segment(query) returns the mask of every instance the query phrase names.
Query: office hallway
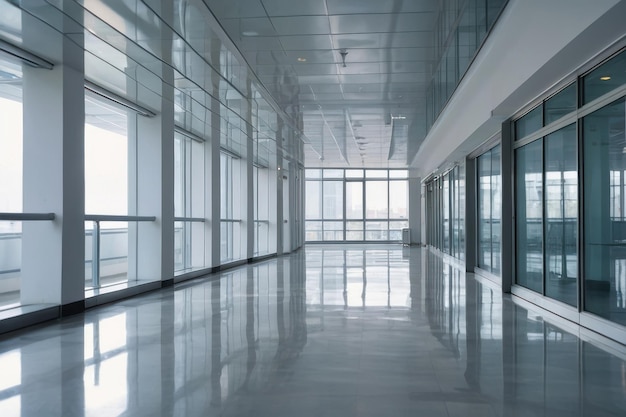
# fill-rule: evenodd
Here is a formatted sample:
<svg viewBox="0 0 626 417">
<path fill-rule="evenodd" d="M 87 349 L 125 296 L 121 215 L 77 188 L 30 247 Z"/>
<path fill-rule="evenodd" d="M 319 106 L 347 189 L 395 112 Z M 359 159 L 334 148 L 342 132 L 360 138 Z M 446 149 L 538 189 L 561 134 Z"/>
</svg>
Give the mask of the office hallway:
<svg viewBox="0 0 626 417">
<path fill-rule="evenodd" d="M 81 314 L 0 337 L 0 416 L 253 416 L 258 417 L 399 416 L 626 416 L 626 347 L 590 336 L 588 332 L 515 302 L 488 281 L 467 274 L 428 249 L 395 245 L 308 245 L 292 255 L 271 259 L 87 311 Z"/>
</svg>

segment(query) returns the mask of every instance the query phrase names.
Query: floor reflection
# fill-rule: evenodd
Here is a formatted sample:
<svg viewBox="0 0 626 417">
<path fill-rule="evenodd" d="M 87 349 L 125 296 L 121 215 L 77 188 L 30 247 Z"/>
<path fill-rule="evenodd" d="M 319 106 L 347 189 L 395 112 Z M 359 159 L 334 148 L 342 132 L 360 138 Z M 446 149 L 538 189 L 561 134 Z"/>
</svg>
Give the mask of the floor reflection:
<svg viewBox="0 0 626 417">
<path fill-rule="evenodd" d="M 294 254 L 243 267 L 100 308 L 56 322 L 0 338 L 0 416 L 10 416 L 343 416 L 418 415 L 441 416 L 626 416 L 626 364 L 624 357 L 607 352 L 597 343 L 583 341 L 536 312 L 525 309 L 488 282 L 466 273 L 429 249 L 373 245 L 311 246 Z"/>
</svg>

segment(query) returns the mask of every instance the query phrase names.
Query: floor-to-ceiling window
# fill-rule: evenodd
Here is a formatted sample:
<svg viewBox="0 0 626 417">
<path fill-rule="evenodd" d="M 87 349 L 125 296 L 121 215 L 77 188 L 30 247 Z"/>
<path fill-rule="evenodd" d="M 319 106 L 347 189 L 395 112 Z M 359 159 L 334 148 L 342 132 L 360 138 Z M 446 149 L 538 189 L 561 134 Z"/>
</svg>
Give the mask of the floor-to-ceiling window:
<svg viewBox="0 0 626 417">
<path fill-rule="evenodd" d="M 132 208 L 136 206 L 130 184 L 136 173 L 136 160 L 128 156 L 136 153 L 132 148 L 136 147 L 135 141 L 130 138 L 128 131 L 129 117 L 137 117 L 134 113 L 94 94 L 87 93 L 85 99 L 85 211 L 86 215 L 85 256 L 85 288 L 94 288 L 128 281 L 129 276 L 134 277 L 137 271 L 129 271 L 129 247 L 136 245 L 136 234 L 129 233 L 129 216 L 136 214 Z"/>
<path fill-rule="evenodd" d="M 179 128 L 174 137 L 174 199 L 175 219 L 174 252 L 175 271 L 179 273 L 190 270 L 206 267 L 205 234 L 205 177 L 206 179 L 204 141 L 190 134 L 186 134 Z"/>
<path fill-rule="evenodd" d="M 220 254 L 222 262 L 227 262 L 239 259 L 241 255 L 241 212 L 242 208 L 240 202 L 241 196 L 240 157 L 230 152 L 222 151 L 220 155 L 220 169 L 221 173 L 220 178 L 221 182 L 220 193 Z"/>
<path fill-rule="evenodd" d="M 544 136 L 534 133 L 542 127 L 550 125 L 575 109 L 576 96 L 574 85 L 570 85 L 529 112 L 516 122 L 516 138 L 520 144 L 515 151 L 516 181 L 516 283 L 570 305 L 577 306 L 577 287 L 578 265 L 577 245 L 578 239 L 578 165 L 576 123 L 568 124 L 564 128 L 560 122 L 553 131 Z"/>
<path fill-rule="evenodd" d="M 336 241 L 340 240 L 357 241 L 401 241 L 403 228 L 408 228 L 408 174 L 407 170 L 367 169 L 306 169 L 306 241 Z"/>
<path fill-rule="evenodd" d="M 459 165 L 437 177 L 429 179 L 425 182 L 424 189 L 426 193 L 425 198 L 426 239 L 428 244 L 441 250 L 446 253 L 459 259 L 465 259 L 465 165 Z"/>
<path fill-rule="evenodd" d="M 626 84 L 626 52 L 622 51 L 577 79 L 571 84 L 543 100 L 514 123 L 515 143 L 515 262 L 515 283 L 574 307 L 579 311 L 588 312 L 620 324 L 626 324 L 626 262 L 624 212 L 626 157 L 626 112 L 624 84 Z M 579 204 L 579 188 L 583 194 Z M 580 270 L 583 280 L 578 279 Z"/>
<path fill-rule="evenodd" d="M 23 135 L 22 126 L 23 121 L 22 88 L 22 70 L 20 65 L 0 60 L 0 310 L 18 305 L 20 301 L 21 271 L 22 265 L 22 221 L 11 218 L 10 214 L 22 212 Z"/>
<path fill-rule="evenodd" d="M 501 147 L 497 145 L 477 158 L 477 172 L 478 176 L 477 183 L 478 201 L 477 214 L 478 221 L 477 236 L 477 267 L 497 275 L 501 273 L 501 207 L 502 203 L 501 190 Z"/>
</svg>

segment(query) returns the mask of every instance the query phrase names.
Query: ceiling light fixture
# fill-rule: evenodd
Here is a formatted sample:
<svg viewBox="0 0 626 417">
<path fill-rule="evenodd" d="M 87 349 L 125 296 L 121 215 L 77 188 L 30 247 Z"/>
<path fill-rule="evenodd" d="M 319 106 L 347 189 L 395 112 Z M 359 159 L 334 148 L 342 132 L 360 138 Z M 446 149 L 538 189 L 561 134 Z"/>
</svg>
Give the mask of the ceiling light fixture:
<svg viewBox="0 0 626 417">
<path fill-rule="evenodd" d="M 346 62 L 346 57 L 348 54 L 347 50 L 345 48 L 340 50 L 340 54 L 342 59 L 342 65 L 344 68 L 347 67 Z"/>
<path fill-rule="evenodd" d="M 260 35 L 259 34 L 259 33 L 255 31 L 243 31 L 242 34 L 244 36 L 251 37 Z"/>
<path fill-rule="evenodd" d="M 609 76 L 603 76 L 599 78 L 601 79 L 599 80 L 606 81 L 611 80 L 611 77 Z"/>
<path fill-rule="evenodd" d="M 307 60 L 306 58 L 302 57 L 298 57 L 297 60 L 299 62 L 306 62 Z"/>
</svg>

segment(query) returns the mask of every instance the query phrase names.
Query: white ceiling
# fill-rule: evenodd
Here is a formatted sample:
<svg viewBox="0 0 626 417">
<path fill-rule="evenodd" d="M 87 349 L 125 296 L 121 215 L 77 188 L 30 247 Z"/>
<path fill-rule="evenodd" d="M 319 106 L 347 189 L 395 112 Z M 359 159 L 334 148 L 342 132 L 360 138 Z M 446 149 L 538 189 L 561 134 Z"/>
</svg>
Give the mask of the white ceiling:
<svg viewBox="0 0 626 417">
<path fill-rule="evenodd" d="M 421 141 L 425 135 L 425 96 L 434 60 L 433 37 L 439 1 L 434 0 L 204 0 L 260 80 L 282 109 L 296 117 L 304 133 L 306 167 L 326 166 L 406 167 L 414 155 L 406 155 L 410 148 L 414 154 L 418 146 L 408 146 L 408 141 Z M 341 53 L 346 51 L 344 68 Z"/>
</svg>

